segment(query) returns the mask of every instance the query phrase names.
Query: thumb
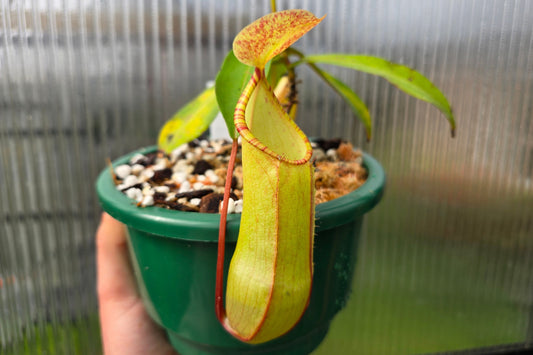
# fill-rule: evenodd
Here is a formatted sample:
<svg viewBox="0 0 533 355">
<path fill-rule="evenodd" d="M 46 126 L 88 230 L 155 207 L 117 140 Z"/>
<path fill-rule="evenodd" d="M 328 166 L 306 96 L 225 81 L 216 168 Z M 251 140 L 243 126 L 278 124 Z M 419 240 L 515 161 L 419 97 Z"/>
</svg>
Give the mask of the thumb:
<svg viewBox="0 0 533 355">
<path fill-rule="evenodd" d="M 136 288 L 130 260 L 128 255 L 127 232 L 124 225 L 114 219 L 106 213 L 104 213 L 96 235 L 97 259 L 97 286 L 98 296 L 101 308 L 109 305 L 114 307 L 119 305 L 137 301 L 139 297 Z"/>
</svg>

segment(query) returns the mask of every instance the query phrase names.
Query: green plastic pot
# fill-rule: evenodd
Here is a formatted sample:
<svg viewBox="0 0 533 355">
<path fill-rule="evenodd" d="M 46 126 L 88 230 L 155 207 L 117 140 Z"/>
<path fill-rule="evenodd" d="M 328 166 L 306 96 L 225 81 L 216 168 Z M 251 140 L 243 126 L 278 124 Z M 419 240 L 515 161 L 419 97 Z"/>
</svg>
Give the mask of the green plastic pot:
<svg viewBox="0 0 533 355">
<path fill-rule="evenodd" d="M 343 308 L 349 296 L 356 260 L 358 243 L 364 215 L 378 203 L 384 191 L 385 175 L 381 165 L 371 156 L 364 154 L 364 164 L 369 173 L 367 181 L 356 191 L 332 201 L 316 205 L 316 232 L 314 250 L 314 265 L 313 286 L 310 303 L 300 322 L 287 335 L 263 344 L 251 345 L 240 342 L 228 334 L 217 321 L 214 308 L 215 284 L 219 215 L 176 211 L 155 207 L 139 208 L 127 197 L 115 188 L 109 169 L 105 169 L 98 178 L 96 186 L 101 205 L 105 211 L 128 227 L 131 257 L 140 293 L 151 317 L 166 330 L 170 341 L 179 354 L 308 354 L 319 345 L 326 335 L 331 321 L 337 312 Z M 238 235 L 240 215 L 228 215 L 225 268 L 227 272 Z M 115 161 L 114 166 L 126 163 L 136 153 L 146 154 L 154 151 L 156 147 L 149 147 L 131 153 Z"/>
</svg>

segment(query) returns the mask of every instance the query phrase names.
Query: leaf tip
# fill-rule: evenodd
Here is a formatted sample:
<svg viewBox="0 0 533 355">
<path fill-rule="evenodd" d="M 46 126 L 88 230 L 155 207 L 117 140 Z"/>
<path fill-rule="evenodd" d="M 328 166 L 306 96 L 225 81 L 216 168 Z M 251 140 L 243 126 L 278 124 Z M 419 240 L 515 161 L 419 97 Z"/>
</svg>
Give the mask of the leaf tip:
<svg viewBox="0 0 533 355">
<path fill-rule="evenodd" d="M 449 111 L 448 118 L 450 125 L 451 137 L 454 138 L 456 137 L 456 127 L 455 120 L 452 107 L 449 107 Z"/>
</svg>

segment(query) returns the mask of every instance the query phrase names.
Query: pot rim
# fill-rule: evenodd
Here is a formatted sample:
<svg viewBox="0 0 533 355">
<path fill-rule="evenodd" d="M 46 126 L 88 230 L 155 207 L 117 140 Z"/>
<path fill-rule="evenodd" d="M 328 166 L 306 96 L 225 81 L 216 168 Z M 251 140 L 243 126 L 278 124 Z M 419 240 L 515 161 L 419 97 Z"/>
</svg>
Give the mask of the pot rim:
<svg viewBox="0 0 533 355">
<path fill-rule="evenodd" d="M 218 234 L 220 214 L 211 214 L 192 212 L 177 211 L 154 206 L 140 208 L 128 197 L 116 188 L 108 167 L 99 174 L 96 184 L 97 193 L 103 210 L 115 218 L 128 226 L 148 233 L 171 238 L 203 242 L 218 242 Z M 368 171 L 368 177 L 365 183 L 357 189 L 343 196 L 316 206 L 316 232 L 329 229 L 348 222 L 372 209 L 381 200 L 385 186 L 385 173 L 380 163 L 367 153 L 363 153 L 363 164 Z M 240 223 L 240 214 L 229 214 L 227 220 L 227 242 L 236 242 Z M 127 163 L 134 154 L 146 154 L 156 150 L 158 146 L 149 146 L 134 151 L 123 156 L 112 162 L 113 167 Z M 185 228 L 196 232 L 177 237 L 175 232 L 181 228 Z"/>
</svg>

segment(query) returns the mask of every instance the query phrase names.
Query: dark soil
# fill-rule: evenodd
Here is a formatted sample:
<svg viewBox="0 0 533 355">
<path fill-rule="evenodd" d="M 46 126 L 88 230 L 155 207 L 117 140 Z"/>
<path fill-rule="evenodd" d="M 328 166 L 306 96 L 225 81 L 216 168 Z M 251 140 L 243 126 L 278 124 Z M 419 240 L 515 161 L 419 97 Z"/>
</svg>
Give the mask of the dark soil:
<svg viewBox="0 0 533 355">
<path fill-rule="evenodd" d="M 228 141 L 195 140 L 176 149 L 169 155 L 159 151 L 145 155 L 137 155 L 131 158 L 129 163 L 114 168 L 114 176 L 117 188 L 133 199 L 139 207 L 157 206 L 176 210 L 206 213 L 218 213 L 224 190 L 226 171 L 231 145 Z M 315 167 L 316 204 L 331 200 L 353 191 L 365 182 L 367 173 L 362 164 L 362 152 L 353 149 L 350 144 L 338 139 L 326 140 L 320 139 L 313 142 L 313 163 Z M 229 213 L 240 213 L 242 209 L 242 171 L 240 155 L 238 155 L 231 185 L 232 189 L 229 209 Z"/>
</svg>

